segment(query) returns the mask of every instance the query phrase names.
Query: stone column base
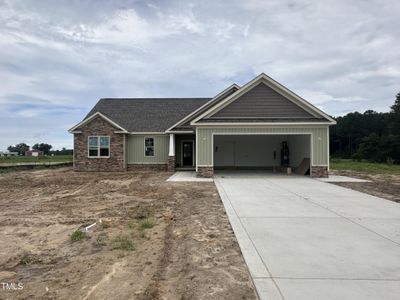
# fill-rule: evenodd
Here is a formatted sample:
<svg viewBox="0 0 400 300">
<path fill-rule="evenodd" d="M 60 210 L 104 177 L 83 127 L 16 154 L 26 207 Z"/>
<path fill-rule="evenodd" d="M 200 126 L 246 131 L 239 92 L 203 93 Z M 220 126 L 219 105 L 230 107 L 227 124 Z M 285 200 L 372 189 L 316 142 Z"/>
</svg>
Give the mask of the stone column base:
<svg viewBox="0 0 400 300">
<path fill-rule="evenodd" d="M 174 156 L 168 156 L 168 171 L 173 172 L 175 172 L 175 165 L 176 157 Z"/>
<path fill-rule="evenodd" d="M 328 167 L 326 166 L 312 166 L 311 169 L 311 177 L 314 178 L 327 178 L 328 176 Z"/>
<path fill-rule="evenodd" d="M 197 170 L 197 176 L 204 177 L 208 178 L 213 177 L 214 173 L 214 171 L 213 167 L 198 167 Z"/>
</svg>

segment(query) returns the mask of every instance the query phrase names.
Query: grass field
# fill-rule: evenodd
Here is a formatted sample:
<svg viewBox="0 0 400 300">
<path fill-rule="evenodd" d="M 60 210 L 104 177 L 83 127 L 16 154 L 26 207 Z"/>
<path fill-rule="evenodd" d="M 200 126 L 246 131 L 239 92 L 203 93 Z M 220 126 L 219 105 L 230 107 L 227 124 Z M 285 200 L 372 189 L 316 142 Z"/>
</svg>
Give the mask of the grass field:
<svg viewBox="0 0 400 300">
<path fill-rule="evenodd" d="M 364 172 L 372 174 L 400 174 L 400 165 L 390 164 L 377 163 L 363 162 L 353 161 L 349 160 L 331 159 L 330 164 L 330 168 L 334 170 L 347 170 Z"/>
<path fill-rule="evenodd" d="M 56 156 L 52 156 L 34 157 L 17 156 L 15 157 L 0 157 L 0 164 L 3 163 L 14 163 L 35 162 L 72 162 L 73 158 L 72 159 L 72 155 L 60 155 Z"/>
</svg>

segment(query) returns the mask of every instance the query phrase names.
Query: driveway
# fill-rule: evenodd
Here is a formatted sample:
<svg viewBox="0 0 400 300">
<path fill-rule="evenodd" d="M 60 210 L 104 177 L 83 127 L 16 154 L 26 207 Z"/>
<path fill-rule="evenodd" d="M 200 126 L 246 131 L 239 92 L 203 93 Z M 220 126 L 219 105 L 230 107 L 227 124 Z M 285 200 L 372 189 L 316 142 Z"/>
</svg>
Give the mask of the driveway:
<svg viewBox="0 0 400 300">
<path fill-rule="evenodd" d="M 291 177 L 258 173 L 221 173 L 216 175 L 215 182 L 254 282 L 261 299 L 364 299 L 399 299 L 400 291 L 400 204 L 306 177 Z"/>
</svg>

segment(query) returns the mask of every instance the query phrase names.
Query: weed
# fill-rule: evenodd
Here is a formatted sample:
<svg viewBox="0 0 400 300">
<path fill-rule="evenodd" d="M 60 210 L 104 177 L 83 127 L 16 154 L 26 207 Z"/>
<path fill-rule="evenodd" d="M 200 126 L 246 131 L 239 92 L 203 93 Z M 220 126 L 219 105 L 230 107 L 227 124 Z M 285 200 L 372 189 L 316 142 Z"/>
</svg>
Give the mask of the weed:
<svg viewBox="0 0 400 300">
<path fill-rule="evenodd" d="M 98 246 L 104 246 L 106 245 L 107 237 L 105 234 L 102 234 L 100 235 L 96 238 L 95 243 Z"/>
<path fill-rule="evenodd" d="M 141 230 L 153 228 L 155 224 L 155 221 L 153 219 L 147 218 L 140 222 L 140 228 Z"/>
<path fill-rule="evenodd" d="M 114 250 L 118 250 L 131 251 L 135 250 L 133 242 L 127 237 L 127 236 L 119 235 L 115 237 L 112 242 L 112 247 Z"/>
<path fill-rule="evenodd" d="M 129 229 L 134 229 L 136 225 L 134 221 L 129 221 L 127 225 Z"/>
<path fill-rule="evenodd" d="M 80 241 L 84 239 L 85 235 L 82 231 L 78 229 L 79 230 L 74 231 L 71 236 L 71 238 L 70 236 L 72 242 L 75 242 Z"/>
</svg>

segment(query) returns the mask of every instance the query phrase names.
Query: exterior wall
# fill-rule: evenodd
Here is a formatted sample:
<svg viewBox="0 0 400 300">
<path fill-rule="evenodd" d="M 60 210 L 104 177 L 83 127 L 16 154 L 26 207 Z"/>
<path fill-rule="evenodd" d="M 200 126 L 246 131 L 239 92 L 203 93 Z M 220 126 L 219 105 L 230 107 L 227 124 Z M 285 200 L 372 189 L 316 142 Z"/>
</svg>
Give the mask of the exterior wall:
<svg viewBox="0 0 400 300">
<path fill-rule="evenodd" d="M 96 117 L 90 122 L 82 126 L 79 130 L 82 133 L 74 133 L 74 170 L 79 171 L 125 171 L 124 152 L 124 142 L 125 138 L 123 134 L 114 133 L 119 130 L 100 117 Z M 110 158 L 88 158 L 88 136 L 110 136 Z"/>
<path fill-rule="evenodd" d="M 311 142 L 312 146 L 311 153 L 313 166 L 327 166 L 329 158 L 328 155 L 328 127 L 326 126 L 303 127 L 297 126 L 281 126 L 277 127 L 201 127 L 197 128 L 197 149 L 198 153 L 197 162 L 197 166 L 213 166 L 213 157 L 214 153 L 213 144 L 213 135 L 220 133 L 223 134 L 236 134 L 234 133 L 243 134 L 281 134 L 283 135 L 291 133 L 302 134 L 311 134 L 312 138 Z"/>
<path fill-rule="evenodd" d="M 315 178 L 319 178 L 323 177 L 324 178 L 328 177 L 328 167 L 326 166 L 313 166 L 311 169 L 311 177 Z"/>
<path fill-rule="evenodd" d="M 167 164 L 128 164 L 127 167 L 127 171 L 138 171 L 140 170 L 165 171 L 167 170 Z"/>
<path fill-rule="evenodd" d="M 169 140 L 169 135 L 161 134 L 163 135 L 153 135 L 128 135 L 126 141 L 126 163 L 129 164 L 168 164 Z M 145 157 L 144 152 L 144 141 L 145 137 L 154 137 L 154 157 Z"/>
<path fill-rule="evenodd" d="M 213 177 L 214 173 L 214 171 L 213 167 L 199 167 L 198 166 L 197 175 L 201 177 L 205 177 L 208 178 Z"/>
<path fill-rule="evenodd" d="M 229 104 L 209 118 L 217 118 L 281 118 L 285 117 L 292 118 L 313 118 L 313 116 L 298 105 L 289 100 L 263 83 L 261 83 Z"/>
</svg>

